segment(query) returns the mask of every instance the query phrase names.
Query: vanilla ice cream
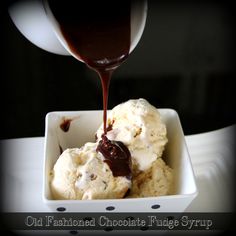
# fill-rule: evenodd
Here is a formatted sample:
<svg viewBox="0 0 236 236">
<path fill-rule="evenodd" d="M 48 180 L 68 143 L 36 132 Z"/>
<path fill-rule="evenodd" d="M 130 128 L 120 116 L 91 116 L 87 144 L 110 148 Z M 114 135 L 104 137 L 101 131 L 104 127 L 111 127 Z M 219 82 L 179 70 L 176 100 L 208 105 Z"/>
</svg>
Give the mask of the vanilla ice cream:
<svg viewBox="0 0 236 236">
<path fill-rule="evenodd" d="M 170 194 L 173 180 L 173 170 L 161 159 L 167 140 L 167 131 L 164 123 L 158 110 L 144 99 L 138 99 L 134 100 L 130 100 L 115 107 L 109 112 L 108 119 L 107 136 L 104 135 L 102 124 L 96 133 L 97 139 L 96 143 L 86 143 L 83 147 L 64 150 L 54 166 L 52 173 L 51 188 L 54 199 L 105 199 L 130 197 L 128 198 L 157 196 Z M 128 190 L 130 190 L 129 194 L 127 195 Z M 123 172 L 126 173 L 123 177 Z"/>
<path fill-rule="evenodd" d="M 133 178 L 132 187 L 128 197 L 130 198 L 145 197 L 161 196 L 170 194 L 173 189 L 172 182 L 173 184 L 173 171 L 170 167 L 166 165 L 162 158 L 158 158 L 157 160 L 153 162 L 152 166 L 148 169 L 144 171 L 143 171 Z"/>
<path fill-rule="evenodd" d="M 165 124 L 162 122 L 160 114 L 156 108 L 149 103 L 144 99 L 138 99 L 134 100 L 130 100 L 115 107 L 109 112 L 108 117 L 108 128 L 107 137 L 111 140 L 115 140 L 123 142 L 128 148 L 131 154 L 132 159 L 133 171 L 135 175 L 141 171 L 144 171 L 150 168 L 152 164 L 157 158 L 161 157 L 165 146 L 167 142 L 167 133 Z M 103 133 L 103 126 L 101 125 L 96 134 L 98 141 Z"/>
<path fill-rule="evenodd" d="M 131 180 L 127 178 L 122 176 L 114 177 L 108 165 L 103 161 L 103 157 L 100 153 L 96 151 L 97 143 L 86 143 L 83 147 L 79 148 L 68 149 L 63 152 L 57 161 L 52 171 L 51 188 L 54 199 L 99 199 L 120 198 L 124 197 L 124 196 L 129 189 L 131 185 Z"/>
</svg>

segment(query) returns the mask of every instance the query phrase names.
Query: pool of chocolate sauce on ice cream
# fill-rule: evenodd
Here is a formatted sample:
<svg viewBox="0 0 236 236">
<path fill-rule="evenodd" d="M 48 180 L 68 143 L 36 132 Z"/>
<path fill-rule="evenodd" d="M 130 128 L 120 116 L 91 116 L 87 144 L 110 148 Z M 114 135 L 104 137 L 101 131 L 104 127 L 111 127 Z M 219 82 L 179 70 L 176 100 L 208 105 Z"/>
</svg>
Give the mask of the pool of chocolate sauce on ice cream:
<svg viewBox="0 0 236 236">
<path fill-rule="evenodd" d="M 131 35 L 131 25 L 130 21 L 131 9 L 131 1 L 75 1 L 63 1 L 49 0 L 49 5 L 54 16 L 59 24 L 61 32 L 72 53 L 79 59 L 85 62 L 89 68 L 97 72 L 101 80 L 103 93 L 103 112 L 104 134 L 98 144 L 97 151 L 102 153 L 114 176 L 125 176 L 131 179 L 131 156 L 127 147 L 121 142 L 110 140 L 106 137 L 107 131 L 106 123 L 107 119 L 107 107 L 109 86 L 112 74 L 117 67 L 128 57 L 130 49 Z"/>
</svg>

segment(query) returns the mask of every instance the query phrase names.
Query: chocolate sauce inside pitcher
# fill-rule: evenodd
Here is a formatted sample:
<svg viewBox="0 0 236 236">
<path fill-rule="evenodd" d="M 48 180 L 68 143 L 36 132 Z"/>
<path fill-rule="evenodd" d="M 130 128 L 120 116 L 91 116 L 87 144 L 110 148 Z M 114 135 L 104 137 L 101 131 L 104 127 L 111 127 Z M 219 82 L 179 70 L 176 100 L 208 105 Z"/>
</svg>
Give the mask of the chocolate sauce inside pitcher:
<svg viewBox="0 0 236 236">
<path fill-rule="evenodd" d="M 65 1 L 49 0 L 49 5 L 54 16 L 59 24 L 61 32 L 72 53 L 79 59 L 85 62 L 89 67 L 97 72 L 101 80 L 103 93 L 103 110 L 104 134 L 96 150 L 100 152 L 105 156 L 105 161 L 110 167 L 114 176 L 130 176 L 130 153 L 126 146 L 120 142 L 108 140 L 106 136 L 107 132 L 106 122 L 107 120 L 107 106 L 109 86 L 112 74 L 117 67 L 128 57 L 130 48 L 131 36 L 131 27 L 130 23 L 131 7 L 131 1 L 110 1 L 106 0 L 94 1 L 81 1 L 69 0 Z M 111 152 L 108 150 L 114 150 Z"/>
</svg>

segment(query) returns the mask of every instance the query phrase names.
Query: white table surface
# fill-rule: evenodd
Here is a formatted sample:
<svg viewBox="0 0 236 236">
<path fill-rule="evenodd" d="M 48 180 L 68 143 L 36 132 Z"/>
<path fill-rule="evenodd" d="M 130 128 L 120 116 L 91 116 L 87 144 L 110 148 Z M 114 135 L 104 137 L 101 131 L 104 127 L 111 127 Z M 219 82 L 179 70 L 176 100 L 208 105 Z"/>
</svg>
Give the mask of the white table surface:
<svg viewBox="0 0 236 236">
<path fill-rule="evenodd" d="M 231 175 L 234 169 L 234 138 L 233 136 L 236 126 L 231 126 L 219 130 L 195 135 L 186 136 L 186 140 L 196 178 L 199 194 L 187 209 L 187 211 L 206 212 L 222 212 L 231 210 L 233 199 L 233 193 L 231 185 L 234 181 Z M 27 138 L 0 140 L 1 150 L 1 157 L 4 169 L 2 174 L 3 176 L 3 189 L 2 196 L 3 210 L 9 212 L 48 212 L 52 211 L 42 202 L 42 184 L 44 145 L 44 137 L 36 137 L 32 138 Z"/>
</svg>

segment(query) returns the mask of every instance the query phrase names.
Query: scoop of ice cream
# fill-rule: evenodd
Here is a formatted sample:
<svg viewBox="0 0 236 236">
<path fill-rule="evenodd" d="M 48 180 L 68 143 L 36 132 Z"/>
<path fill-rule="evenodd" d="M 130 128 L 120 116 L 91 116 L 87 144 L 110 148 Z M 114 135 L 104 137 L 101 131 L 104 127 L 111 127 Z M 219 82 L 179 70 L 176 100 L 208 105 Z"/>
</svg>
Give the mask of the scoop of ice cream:
<svg viewBox="0 0 236 236">
<path fill-rule="evenodd" d="M 123 142 L 128 148 L 131 154 L 133 166 L 133 172 L 136 173 L 146 170 L 151 167 L 152 163 L 159 157 L 162 155 L 165 145 L 167 142 L 167 133 L 165 124 L 162 122 L 160 114 L 156 108 L 149 103 L 144 99 L 138 99 L 134 100 L 130 100 L 124 103 L 118 105 L 111 110 L 108 115 L 108 128 L 107 136 L 110 140 L 114 140 Z M 103 125 L 101 125 L 96 134 L 99 141 L 103 133 Z"/>
<path fill-rule="evenodd" d="M 128 178 L 122 176 L 114 177 L 108 165 L 103 161 L 103 157 L 101 153 L 97 152 L 96 153 L 97 143 L 86 143 L 82 148 L 78 148 L 68 149 L 63 152 L 55 164 L 52 173 L 51 188 L 54 199 L 103 199 L 122 198 L 127 192 L 131 185 L 131 180 L 127 179 Z"/>
<path fill-rule="evenodd" d="M 133 179 L 132 186 L 130 193 L 128 196 L 129 198 L 144 197 L 161 196 L 171 194 L 172 189 L 173 175 L 173 171 L 170 167 L 166 165 L 162 158 L 159 158 L 155 161 L 154 161 L 151 167 L 145 171 L 142 172 Z"/>
</svg>

